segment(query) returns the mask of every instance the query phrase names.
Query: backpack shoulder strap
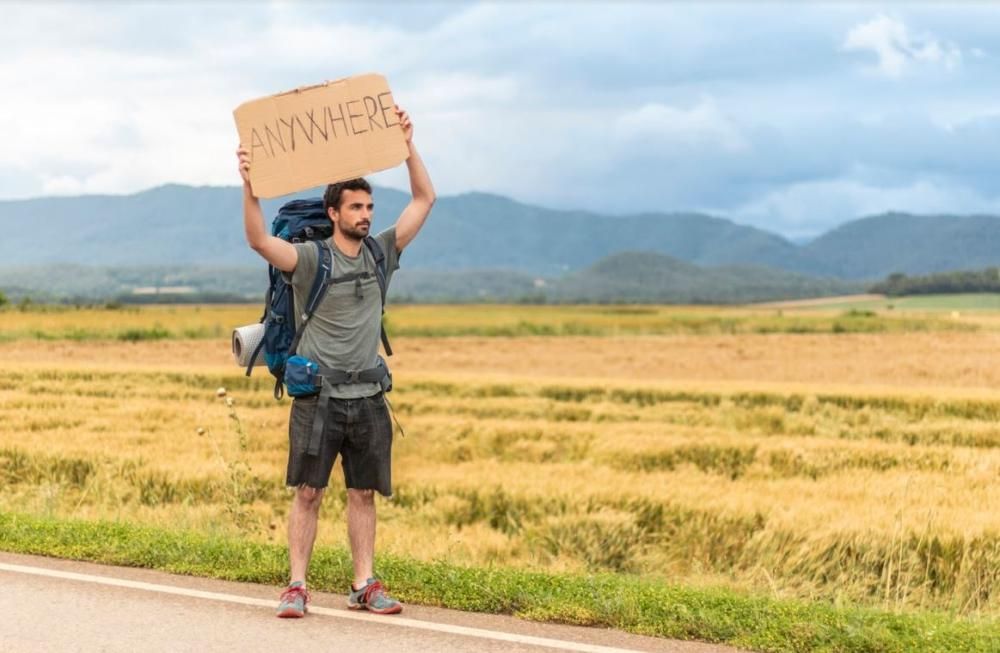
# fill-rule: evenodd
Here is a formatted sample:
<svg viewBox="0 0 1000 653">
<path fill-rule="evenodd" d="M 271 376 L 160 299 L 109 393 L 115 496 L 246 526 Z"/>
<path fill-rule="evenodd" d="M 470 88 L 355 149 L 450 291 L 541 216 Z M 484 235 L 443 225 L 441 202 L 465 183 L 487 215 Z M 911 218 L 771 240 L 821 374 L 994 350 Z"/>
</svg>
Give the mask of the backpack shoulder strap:
<svg viewBox="0 0 1000 653">
<path fill-rule="evenodd" d="M 381 295 L 382 307 L 383 315 L 385 310 L 387 287 L 387 266 L 385 254 L 377 239 L 371 236 L 366 236 L 363 242 L 372 255 L 375 265 L 375 272 Z M 381 325 L 381 340 L 387 356 L 392 356 L 393 352 L 386 332 L 384 324 Z"/>
<path fill-rule="evenodd" d="M 314 278 L 305 308 L 305 315 L 311 315 L 315 311 L 322 299 L 321 291 L 333 275 L 333 257 L 330 249 L 322 240 L 314 240 L 313 243 L 317 249 L 317 267 Z"/>
<path fill-rule="evenodd" d="M 288 352 L 289 356 L 294 355 L 302 335 L 308 323 L 315 311 L 326 296 L 326 292 L 333 275 L 333 258 L 330 249 L 322 241 L 312 241 L 317 248 L 318 252 L 317 267 L 312 285 L 302 315 L 302 324 L 296 331 Z"/>
<path fill-rule="evenodd" d="M 386 301 L 386 278 L 387 267 L 385 253 L 376 238 L 368 236 L 363 240 L 372 255 L 375 265 L 375 271 L 381 294 L 383 309 Z"/>
</svg>

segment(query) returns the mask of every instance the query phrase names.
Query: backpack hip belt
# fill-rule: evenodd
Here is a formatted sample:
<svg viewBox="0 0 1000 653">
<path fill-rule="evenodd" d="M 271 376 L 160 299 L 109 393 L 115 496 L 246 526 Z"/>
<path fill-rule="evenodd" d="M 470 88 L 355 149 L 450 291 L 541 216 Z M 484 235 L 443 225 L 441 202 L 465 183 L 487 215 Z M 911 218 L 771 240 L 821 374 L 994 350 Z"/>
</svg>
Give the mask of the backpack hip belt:
<svg viewBox="0 0 1000 653">
<path fill-rule="evenodd" d="M 364 383 L 380 383 L 383 378 L 386 374 L 386 367 L 379 366 L 363 370 L 353 371 L 338 370 L 320 366 L 318 374 L 325 381 L 333 385 L 343 384 Z"/>
</svg>

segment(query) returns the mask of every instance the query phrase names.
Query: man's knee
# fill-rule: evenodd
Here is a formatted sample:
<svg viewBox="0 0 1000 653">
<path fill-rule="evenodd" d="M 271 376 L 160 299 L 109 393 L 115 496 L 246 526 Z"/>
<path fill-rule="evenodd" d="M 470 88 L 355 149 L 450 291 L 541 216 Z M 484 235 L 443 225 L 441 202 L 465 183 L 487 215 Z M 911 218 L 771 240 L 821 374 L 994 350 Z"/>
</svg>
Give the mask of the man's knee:
<svg viewBox="0 0 1000 653">
<path fill-rule="evenodd" d="M 348 488 L 347 493 L 349 502 L 361 505 L 366 505 L 374 503 L 374 490 L 370 489 L 354 489 Z"/>
<path fill-rule="evenodd" d="M 318 510 L 324 495 L 324 488 L 314 488 L 307 486 L 299 486 L 296 490 L 295 501 L 305 508 L 312 510 Z"/>
</svg>

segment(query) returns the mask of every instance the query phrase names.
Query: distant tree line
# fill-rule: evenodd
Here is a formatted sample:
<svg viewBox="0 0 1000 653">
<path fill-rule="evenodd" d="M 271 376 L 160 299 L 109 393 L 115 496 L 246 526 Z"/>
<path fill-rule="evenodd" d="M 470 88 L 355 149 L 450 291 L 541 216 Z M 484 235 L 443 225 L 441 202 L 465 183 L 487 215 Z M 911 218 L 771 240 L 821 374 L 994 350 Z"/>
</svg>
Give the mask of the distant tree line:
<svg viewBox="0 0 1000 653">
<path fill-rule="evenodd" d="M 870 288 L 870 292 L 892 296 L 931 294 L 947 294 L 993 292 L 1000 293 L 1000 267 L 990 267 L 982 270 L 944 272 L 923 276 L 909 276 L 899 273 L 893 274 Z"/>
</svg>

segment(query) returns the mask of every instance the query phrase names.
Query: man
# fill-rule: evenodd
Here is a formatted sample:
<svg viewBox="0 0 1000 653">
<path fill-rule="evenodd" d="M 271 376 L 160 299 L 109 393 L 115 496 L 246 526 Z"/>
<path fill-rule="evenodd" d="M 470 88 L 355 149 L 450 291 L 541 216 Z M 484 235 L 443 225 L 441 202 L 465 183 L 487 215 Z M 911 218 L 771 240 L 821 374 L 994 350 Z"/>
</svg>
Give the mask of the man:
<svg viewBox="0 0 1000 653">
<path fill-rule="evenodd" d="M 390 497 L 392 426 L 379 383 L 356 382 L 332 386 L 318 456 L 306 454 L 318 402 L 316 397 L 294 399 L 290 415 L 287 484 L 296 488 L 289 517 L 290 584 L 281 596 L 278 617 L 303 617 L 309 599 L 305 579 L 315 539 L 320 506 L 336 456 L 341 455 L 347 489 L 347 523 L 355 577 L 348 596 L 348 607 L 384 614 L 399 613 L 402 607 L 374 577 L 373 564 L 376 523 L 374 491 Z M 369 235 L 374 211 L 370 186 L 363 178 L 329 185 L 324 196 L 324 206 L 335 229 L 328 242 L 333 254 L 333 280 L 346 276 L 350 283 L 333 283 L 304 330 L 296 352 L 323 366 L 337 370 L 361 370 L 375 367 L 381 332 L 381 295 L 371 254 L 362 241 Z M 249 181 L 250 155 L 241 145 L 237 152 L 244 193 L 244 225 L 248 244 L 292 283 L 296 307 L 305 305 L 318 263 L 317 249 L 312 243 L 293 244 L 270 235 L 265 228 L 259 200 L 253 194 Z M 374 236 L 386 256 L 386 285 L 398 264 L 398 256 L 420 230 L 436 199 L 429 175 L 412 141 L 413 127 L 407 113 L 395 107 L 409 150 L 408 167 L 412 198 L 395 225 Z"/>
</svg>

